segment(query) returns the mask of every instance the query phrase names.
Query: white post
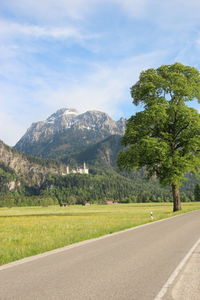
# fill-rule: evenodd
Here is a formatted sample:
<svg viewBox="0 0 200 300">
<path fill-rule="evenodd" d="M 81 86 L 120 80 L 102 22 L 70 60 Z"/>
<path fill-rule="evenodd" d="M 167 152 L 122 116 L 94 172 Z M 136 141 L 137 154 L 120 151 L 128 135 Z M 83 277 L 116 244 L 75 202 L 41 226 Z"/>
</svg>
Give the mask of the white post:
<svg viewBox="0 0 200 300">
<path fill-rule="evenodd" d="M 67 174 L 69 174 L 69 166 L 67 166 Z"/>
</svg>

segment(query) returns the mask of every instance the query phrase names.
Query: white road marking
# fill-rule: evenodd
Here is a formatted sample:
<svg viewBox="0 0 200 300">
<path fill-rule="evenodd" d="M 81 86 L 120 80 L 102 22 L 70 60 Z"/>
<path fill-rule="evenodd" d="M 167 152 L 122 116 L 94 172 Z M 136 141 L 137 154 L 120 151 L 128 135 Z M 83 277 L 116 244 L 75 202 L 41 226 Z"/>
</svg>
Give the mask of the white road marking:
<svg viewBox="0 0 200 300">
<path fill-rule="evenodd" d="M 200 237 L 198 240 L 185 256 L 177 267 L 174 271 L 170 276 L 158 294 L 155 298 L 154 300 L 160 300 L 164 297 L 168 290 L 171 286 L 180 272 L 191 256 L 194 251 L 198 246 L 200 243 Z"/>
</svg>

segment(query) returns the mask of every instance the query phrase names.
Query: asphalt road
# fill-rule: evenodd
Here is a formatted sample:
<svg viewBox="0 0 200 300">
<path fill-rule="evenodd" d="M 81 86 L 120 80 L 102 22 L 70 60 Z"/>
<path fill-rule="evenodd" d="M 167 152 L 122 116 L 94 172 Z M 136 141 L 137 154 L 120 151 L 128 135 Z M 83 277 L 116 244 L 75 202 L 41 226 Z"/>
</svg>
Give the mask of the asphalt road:
<svg viewBox="0 0 200 300">
<path fill-rule="evenodd" d="M 181 271 L 175 279 L 172 284 L 168 286 L 168 289 L 164 296 L 162 300 L 173 300 L 171 299 L 180 300 L 200 300 L 200 242 L 197 247 L 193 250 L 191 255 L 186 263 L 183 267 Z"/>
<path fill-rule="evenodd" d="M 171 274 L 190 249 L 200 237 L 200 211 L 197 211 L 142 227 L 105 238 L 58 253 L 54 254 L 0 271 L 0 300 L 9 299 L 36 299 L 44 299 L 95 300 L 119 300 L 149 300 L 154 299 Z"/>
</svg>

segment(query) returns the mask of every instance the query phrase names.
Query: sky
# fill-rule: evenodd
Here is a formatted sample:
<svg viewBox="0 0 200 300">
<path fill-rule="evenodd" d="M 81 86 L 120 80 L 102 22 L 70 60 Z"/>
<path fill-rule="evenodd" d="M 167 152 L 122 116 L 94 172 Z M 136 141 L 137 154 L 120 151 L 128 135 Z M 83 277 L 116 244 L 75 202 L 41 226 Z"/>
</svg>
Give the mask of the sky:
<svg viewBox="0 0 200 300">
<path fill-rule="evenodd" d="M 175 62 L 180 62 L 200 69 L 200 0 L 169 0 L 165 1 L 157 0 L 40 0 L 7 0 L 0 2 L 0 139 L 12 146 L 20 139 L 33 122 L 43 120 L 60 108 L 76 108 L 80 113 L 89 110 L 100 110 L 108 113 L 112 118 L 129 117 L 140 108 L 133 106 L 130 94 L 130 87 L 136 82 L 141 71 L 150 68 L 156 68 L 163 64 L 171 64 Z"/>
</svg>

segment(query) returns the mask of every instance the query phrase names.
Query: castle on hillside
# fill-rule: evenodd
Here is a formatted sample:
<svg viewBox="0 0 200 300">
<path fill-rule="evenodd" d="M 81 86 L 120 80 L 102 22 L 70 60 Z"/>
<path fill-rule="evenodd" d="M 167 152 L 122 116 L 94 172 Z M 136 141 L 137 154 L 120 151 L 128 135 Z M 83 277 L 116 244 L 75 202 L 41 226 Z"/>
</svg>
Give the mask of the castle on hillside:
<svg viewBox="0 0 200 300">
<path fill-rule="evenodd" d="M 75 174 L 89 174 L 89 167 L 88 169 L 85 163 L 83 164 L 83 168 L 77 167 L 79 168 L 74 169 L 70 169 L 68 165 L 67 167 L 66 170 L 66 173 L 62 173 L 62 175 Z"/>
</svg>

